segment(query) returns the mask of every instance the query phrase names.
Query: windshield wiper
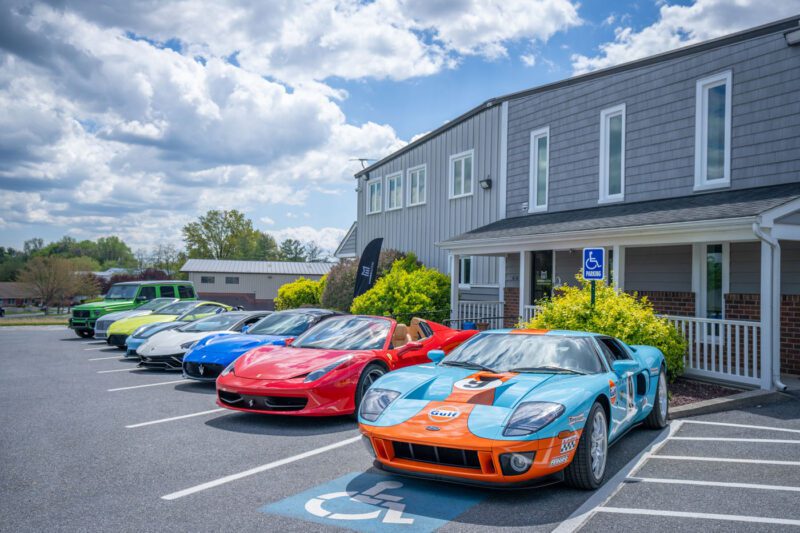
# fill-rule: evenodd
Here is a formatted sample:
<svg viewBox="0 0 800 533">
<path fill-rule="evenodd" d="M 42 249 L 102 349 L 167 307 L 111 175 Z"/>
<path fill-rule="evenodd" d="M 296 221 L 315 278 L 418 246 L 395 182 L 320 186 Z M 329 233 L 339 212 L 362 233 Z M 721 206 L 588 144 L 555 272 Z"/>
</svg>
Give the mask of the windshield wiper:
<svg viewBox="0 0 800 533">
<path fill-rule="evenodd" d="M 535 372 L 545 372 L 568 373 L 583 375 L 585 375 L 588 373 L 562 367 L 552 366 L 539 366 L 537 367 L 522 367 L 514 368 L 507 371 L 510 372 L 518 373 Z"/>
<path fill-rule="evenodd" d="M 498 373 L 493 369 L 488 367 L 480 364 L 467 362 L 455 361 L 445 361 L 440 364 L 449 366 L 460 367 L 471 369 L 477 369 L 493 373 Z"/>
</svg>

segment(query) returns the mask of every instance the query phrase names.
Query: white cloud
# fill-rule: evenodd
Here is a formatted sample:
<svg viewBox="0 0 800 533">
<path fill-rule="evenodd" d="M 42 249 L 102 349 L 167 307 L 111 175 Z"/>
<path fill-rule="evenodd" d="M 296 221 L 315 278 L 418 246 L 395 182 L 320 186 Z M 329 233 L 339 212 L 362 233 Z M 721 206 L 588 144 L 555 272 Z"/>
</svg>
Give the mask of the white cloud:
<svg viewBox="0 0 800 533">
<path fill-rule="evenodd" d="M 713 38 L 796 14 L 800 9 L 800 0 L 785 0 L 769 3 L 768 7 L 761 0 L 697 0 L 690 6 L 664 4 L 660 6 L 659 19 L 653 24 L 638 31 L 629 26 L 616 27 L 614 41 L 599 45 L 600 54 L 591 57 L 579 54 L 571 57 L 574 73 L 578 74 L 611 66 Z"/>
<path fill-rule="evenodd" d="M 275 220 L 267 216 L 264 216 L 259 219 L 261 223 L 265 224 L 266 225 L 271 226 L 275 224 Z"/>
<path fill-rule="evenodd" d="M 535 54 L 531 53 L 529 54 L 524 54 L 520 56 L 520 59 L 525 66 L 527 67 L 531 67 L 535 66 L 536 62 L 536 58 Z"/>
<path fill-rule="evenodd" d="M 279 230 L 272 230 L 268 231 L 279 243 L 286 239 L 295 239 L 305 243 L 313 242 L 321 248 L 331 253 L 336 249 L 347 231 L 346 229 L 330 227 L 325 227 L 318 229 L 308 226 L 300 226 L 286 228 Z"/>
</svg>

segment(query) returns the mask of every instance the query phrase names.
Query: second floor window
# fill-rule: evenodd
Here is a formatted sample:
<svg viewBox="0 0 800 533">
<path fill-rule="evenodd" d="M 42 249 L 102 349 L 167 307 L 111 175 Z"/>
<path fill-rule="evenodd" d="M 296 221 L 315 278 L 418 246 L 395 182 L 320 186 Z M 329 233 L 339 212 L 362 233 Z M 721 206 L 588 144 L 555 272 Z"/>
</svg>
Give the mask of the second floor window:
<svg viewBox="0 0 800 533">
<path fill-rule="evenodd" d="M 549 173 L 549 128 L 545 128 L 531 132 L 530 178 L 529 212 L 542 211 L 547 210 L 548 187 Z"/>
<path fill-rule="evenodd" d="M 409 169 L 408 174 L 408 206 L 412 206 L 424 204 L 426 201 L 426 166 L 421 166 Z"/>
<path fill-rule="evenodd" d="M 381 186 L 382 184 L 380 179 L 368 183 L 367 192 L 367 214 L 371 214 L 380 212 L 382 208 L 382 190 Z"/>
<path fill-rule="evenodd" d="M 402 173 L 398 173 L 393 175 L 387 176 L 386 180 L 387 190 L 387 205 L 386 207 L 387 211 L 402 208 Z"/>
<path fill-rule="evenodd" d="M 600 166 L 599 171 L 600 183 L 599 202 L 605 202 L 620 201 L 624 199 L 625 179 L 625 104 L 624 104 L 601 111 L 600 156 Z"/>
<path fill-rule="evenodd" d="M 699 80 L 696 86 L 696 121 L 695 144 L 695 190 L 700 190 L 726 186 L 730 184 L 731 86 L 732 74 L 730 70 L 720 74 Z"/>
<path fill-rule="evenodd" d="M 472 195 L 473 189 L 473 150 L 450 156 L 450 197 L 455 198 Z"/>
</svg>

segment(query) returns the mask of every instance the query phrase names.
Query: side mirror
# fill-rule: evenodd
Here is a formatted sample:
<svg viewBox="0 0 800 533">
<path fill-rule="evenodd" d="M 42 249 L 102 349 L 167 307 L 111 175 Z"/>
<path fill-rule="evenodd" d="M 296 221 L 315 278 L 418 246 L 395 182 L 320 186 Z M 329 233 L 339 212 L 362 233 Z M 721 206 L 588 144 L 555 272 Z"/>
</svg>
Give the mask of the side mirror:
<svg viewBox="0 0 800 533">
<path fill-rule="evenodd" d="M 631 360 L 617 360 L 612 363 L 612 369 L 618 376 L 623 377 L 638 370 L 640 366 L 635 361 Z"/>
<path fill-rule="evenodd" d="M 432 350 L 427 353 L 429 359 L 435 364 L 437 365 L 443 360 L 445 356 L 445 352 L 442 350 Z"/>
<path fill-rule="evenodd" d="M 423 346 L 421 342 L 412 341 L 407 343 L 398 349 L 398 353 L 401 354 L 405 353 L 409 351 L 418 350 L 422 348 Z"/>
<path fill-rule="evenodd" d="M 242 327 L 241 332 L 243 334 L 248 332 L 251 326 L 250 325 L 246 325 Z"/>
</svg>

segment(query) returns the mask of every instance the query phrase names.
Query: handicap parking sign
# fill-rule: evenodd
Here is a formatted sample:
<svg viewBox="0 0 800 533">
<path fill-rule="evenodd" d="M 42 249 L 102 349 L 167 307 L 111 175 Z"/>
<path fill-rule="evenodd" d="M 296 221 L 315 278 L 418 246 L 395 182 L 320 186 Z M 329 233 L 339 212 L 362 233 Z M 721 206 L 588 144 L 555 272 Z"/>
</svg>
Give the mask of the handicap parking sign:
<svg viewBox="0 0 800 533">
<path fill-rule="evenodd" d="M 585 280 L 592 281 L 603 280 L 605 277 L 605 248 L 583 248 L 583 277 Z"/>
<path fill-rule="evenodd" d="M 275 514 L 358 531 L 435 531 L 485 498 L 483 491 L 434 484 L 424 481 L 370 473 L 353 473 L 264 507 L 259 511 L 269 514 Z"/>
</svg>

